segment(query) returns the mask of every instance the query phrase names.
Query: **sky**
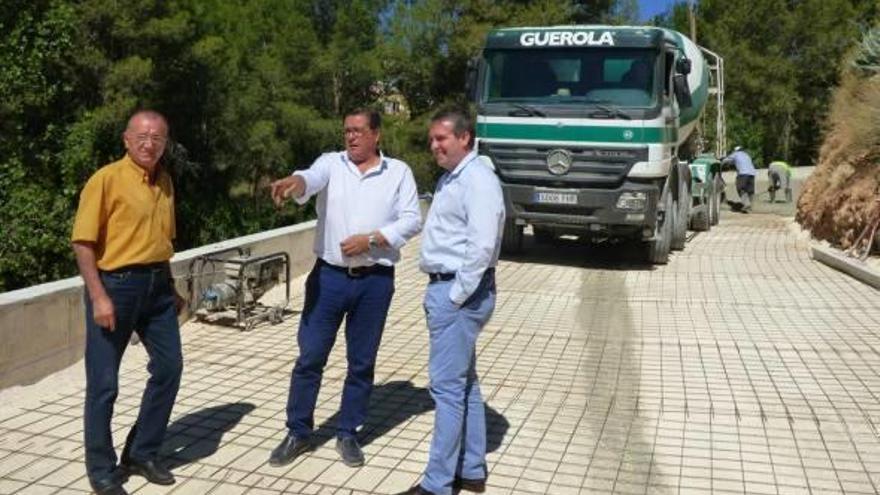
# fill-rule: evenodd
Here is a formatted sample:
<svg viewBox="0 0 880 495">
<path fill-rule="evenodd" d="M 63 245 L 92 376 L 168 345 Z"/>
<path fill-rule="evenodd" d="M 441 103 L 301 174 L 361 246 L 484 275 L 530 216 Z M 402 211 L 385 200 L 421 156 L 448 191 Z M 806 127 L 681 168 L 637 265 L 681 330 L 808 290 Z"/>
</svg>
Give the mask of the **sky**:
<svg viewBox="0 0 880 495">
<path fill-rule="evenodd" d="M 640 17 L 643 21 L 651 18 L 654 16 L 663 12 L 672 6 L 677 1 L 673 0 L 638 0 Z"/>
</svg>

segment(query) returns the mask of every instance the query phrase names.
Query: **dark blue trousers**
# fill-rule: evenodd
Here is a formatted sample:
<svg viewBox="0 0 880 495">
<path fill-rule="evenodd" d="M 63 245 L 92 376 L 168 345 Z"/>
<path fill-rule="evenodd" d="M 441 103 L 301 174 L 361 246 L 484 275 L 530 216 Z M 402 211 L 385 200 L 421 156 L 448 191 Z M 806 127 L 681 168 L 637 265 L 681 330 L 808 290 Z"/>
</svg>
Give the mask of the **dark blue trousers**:
<svg viewBox="0 0 880 495">
<path fill-rule="evenodd" d="M 298 438 L 309 438 L 314 426 L 314 411 L 324 369 L 343 318 L 346 322 L 345 334 L 348 366 L 337 425 L 337 437 L 354 436 L 365 420 L 370 395 L 373 385 L 376 356 L 394 289 L 394 273 L 392 268 L 356 277 L 319 262 L 308 276 L 305 289 L 305 301 L 297 338 L 300 353 L 292 373 L 287 409 L 287 427 L 290 433 Z"/>
<path fill-rule="evenodd" d="M 117 460 L 111 434 L 111 420 L 118 391 L 118 377 L 121 360 L 133 331 L 137 332 L 149 356 L 148 370 L 150 374 L 142 399 L 137 421 L 128 437 L 123 455 L 139 461 L 155 460 L 161 445 L 179 386 L 182 369 L 181 341 L 176 313 L 174 293 L 169 282 L 167 268 L 140 268 L 109 273 L 101 272 L 101 280 L 114 305 L 116 323 L 114 332 L 98 326 L 94 321 L 91 301 L 86 294 L 86 343 L 85 358 L 86 374 L 85 427 L 85 458 L 89 480 L 96 481 L 113 475 Z"/>
</svg>

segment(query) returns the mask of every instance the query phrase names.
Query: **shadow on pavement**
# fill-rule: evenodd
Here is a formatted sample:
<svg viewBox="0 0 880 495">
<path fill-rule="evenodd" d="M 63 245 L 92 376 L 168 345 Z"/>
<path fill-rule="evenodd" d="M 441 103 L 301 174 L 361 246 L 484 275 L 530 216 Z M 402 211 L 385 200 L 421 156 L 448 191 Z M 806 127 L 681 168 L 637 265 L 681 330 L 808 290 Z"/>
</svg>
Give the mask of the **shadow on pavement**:
<svg viewBox="0 0 880 495">
<path fill-rule="evenodd" d="M 655 266 L 645 260 L 641 244 L 634 241 L 615 241 L 591 242 L 578 239 L 563 237 L 547 242 L 537 242 L 532 235 L 525 234 L 523 242 L 523 253 L 514 255 L 507 254 L 501 255 L 502 260 L 521 263 L 542 264 L 573 267 L 628 271 L 637 270 L 648 271 L 654 270 Z"/>
<path fill-rule="evenodd" d="M 360 445 L 366 446 L 376 439 L 380 438 L 399 425 L 404 423 L 419 415 L 434 410 L 434 403 L 427 389 L 413 386 L 412 381 L 392 381 L 374 387 L 371 397 L 368 415 L 359 437 Z M 486 403 L 487 443 L 487 452 L 498 450 L 509 427 L 509 423 L 501 414 Z M 335 439 L 338 412 L 318 426 L 312 437 L 315 448 Z"/>
<path fill-rule="evenodd" d="M 213 455 L 217 450 L 225 433 L 235 427 L 243 417 L 255 409 L 255 404 L 239 402 L 206 408 L 188 414 L 174 421 L 168 428 L 160 455 L 169 459 L 168 466 L 171 469 L 185 465 Z"/>
</svg>

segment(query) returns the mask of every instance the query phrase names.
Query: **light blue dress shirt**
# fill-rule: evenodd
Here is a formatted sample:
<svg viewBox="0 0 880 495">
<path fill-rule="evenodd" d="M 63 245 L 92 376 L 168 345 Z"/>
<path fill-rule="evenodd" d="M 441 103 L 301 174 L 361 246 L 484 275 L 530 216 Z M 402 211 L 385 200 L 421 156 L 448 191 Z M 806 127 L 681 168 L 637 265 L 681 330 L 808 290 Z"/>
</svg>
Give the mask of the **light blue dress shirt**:
<svg viewBox="0 0 880 495">
<path fill-rule="evenodd" d="M 425 224 L 422 239 L 420 269 L 426 273 L 455 273 L 455 279 L 451 286 L 449 299 L 457 305 L 463 304 L 477 288 L 486 269 L 496 266 L 499 255 L 505 215 L 505 207 L 500 183 L 488 158 L 479 156 L 473 151 L 464 157 L 454 170 L 447 172 L 439 179 Z"/>
<path fill-rule="evenodd" d="M 362 174 L 354 163 L 348 159 L 346 152 L 323 153 L 308 169 L 294 172 L 305 180 L 306 192 L 295 200 L 300 204 L 305 204 L 313 195 L 318 194 L 316 207 L 318 218 L 314 247 L 315 255 L 334 265 L 349 267 L 367 266 L 375 264 L 391 266 L 400 260 L 400 247 L 421 230 L 421 218 L 415 181 L 409 166 L 404 162 L 381 155 L 379 164 Z M 352 257 L 343 255 L 340 245 L 346 238 L 356 234 L 366 234 L 376 230 L 380 231 L 391 246 L 387 248 L 372 248 L 366 253 Z"/>
<path fill-rule="evenodd" d="M 757 174 L 751 158 L 745 151 L 740 150 L 733 153 L 728 157 L 734 164 L 737 171 L 737 175 L 749 175 L 754 176 Z"/>
</svg>

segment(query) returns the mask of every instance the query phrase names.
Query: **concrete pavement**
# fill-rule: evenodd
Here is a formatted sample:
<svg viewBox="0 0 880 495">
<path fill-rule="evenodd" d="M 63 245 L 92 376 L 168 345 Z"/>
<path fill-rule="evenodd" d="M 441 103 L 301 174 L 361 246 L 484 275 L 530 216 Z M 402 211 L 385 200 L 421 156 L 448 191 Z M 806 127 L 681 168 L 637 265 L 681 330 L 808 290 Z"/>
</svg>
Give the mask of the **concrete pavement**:
<svg viewBox="0 0 880 495">
<path fill-rule="evenodd" d="M 689 493 L 877 493 L 880 488 L 880 293 L 810 259 L 807 241 L 790 228 L 790 219 L 771 214 L 737 215 L 724 209 L 721 226 L 697 235 L 663 267 L 642 266 L 616 247 L 587 248 L 575 242 L 530 246 L 527 255 L 503 260 L 498 269 L 499 307 L 478 342 L 478 364 L 489 425 L 488 494 Z M 370 415 L 362 435 L 368 462 L 358 470 L 343 466 L 333 448 L 333 422 L 345 373 L 344 340 L 340 337 L 326 369 L 317 414 L 319 448 L 283 468 L 271 468 L 265 461 L 284 433 L 284 409 L 295 348 L 296 312 L 278 326 L 261 326 L 250 332 L 189 322 L 183 329 L 185 370 L 164 451 L 179 481 L 172 488 L 149 485 L 135 476 L 125 487 L 134 494 L 221 494 L 387 494 L 415 484 L 425 464 L 432 429 L 433 405 L 426 389 L 428 341 L 421 304 L 426 278 L 416 270 L 418 242 L 406 248 L 380 354 Z M 83 462 L 81 364 L 33 386 L 0 392 L 0 493 L 86 493 Z M 124 360 L 114 426 L 118 446 L 134 421 L 146 373 L 143 347 L 130 348 Z M 301 308 L 302 279 L 295 281 L 294 310 Z"/>
</svg>

